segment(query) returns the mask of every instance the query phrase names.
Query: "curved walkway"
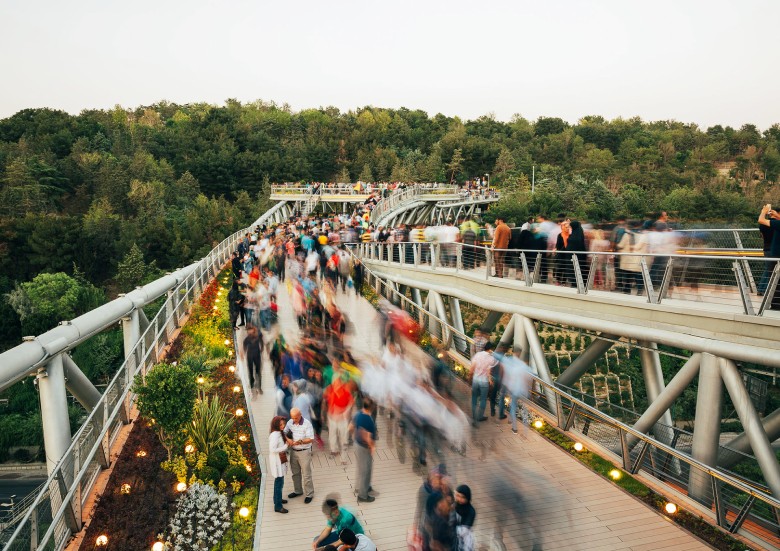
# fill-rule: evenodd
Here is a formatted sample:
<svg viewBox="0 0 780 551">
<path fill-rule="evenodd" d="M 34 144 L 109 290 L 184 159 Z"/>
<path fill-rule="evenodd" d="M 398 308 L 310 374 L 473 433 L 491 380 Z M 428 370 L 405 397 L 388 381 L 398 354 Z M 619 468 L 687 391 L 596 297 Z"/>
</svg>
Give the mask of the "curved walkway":
<svg viewBox="0 0 780 551">
<path fill-rule="evenodd" d="M 490 541 L 497 526 L 502 527 L 506 550 L 531 549 L 535 540 L 543 550 L 702 550 L 711 548 L 606 480 L 593 473 L 573 458 L 530 430 L 525 434 L 513 435 L 508 424 L 492 418 L 473 431 L 465 456 L 446 452 L 445 459 L 454 484 L 469 484 L 477 514 L 475 529 L 479 549 Z M 354 455 L 350 452 L 348 466 L 341 465 L 326 451 L 315 450 L 313 464 L 315 500 L 306 506 L 301 498 L 290 500 L 288 515 L 274 514 L 272 500 L 272 484 L 266 484 L 261 518 L 259 550 L 287 549 L 302 551 L 310 550 L 312 538 L 326 525 L 320 504 L 328 493 L 339 492 L 344 505 L 354 512 L 381 551 L 407 551 L 406 533 L 413 520 L 417 491 L 422 482 L 422 475 L 414 469 L 410 461 L 400 462 L 398 448 L 388 440 L 387 419 L 380 416 L 378 423 L 380 438 L 375 459 L 373 482 L 378 497 L 374 503 L 358 503 L 353 493 L 355 476 Z M 338 303 L 353 323 L 356 332 L 346 339 L 357 358 L 381 351 L 375 310 L 367 301 L 350 294 L 339 293 Z M 262 395 L 254 394 L 250 408 L 259 433 L 259 446 L 265 456 L 267 452 L 267 427 L 276 409 L 270 363 L 266 359 L 263 366 Z M 297 331 L 286 289 L 282 283 L 278 299 L 281 330 L 290 341 L 296 341 Z M 460 384 L 459 403 L 468 411 L 465 399 L 468 389 Z M 289 473 L 285 481 L 284 495 L 293 490 Z M 247 382 L 246 367 L 239 361 L 242 379 Z M 242 328 L 236 340 L 244 338 Z"/>
</svg>

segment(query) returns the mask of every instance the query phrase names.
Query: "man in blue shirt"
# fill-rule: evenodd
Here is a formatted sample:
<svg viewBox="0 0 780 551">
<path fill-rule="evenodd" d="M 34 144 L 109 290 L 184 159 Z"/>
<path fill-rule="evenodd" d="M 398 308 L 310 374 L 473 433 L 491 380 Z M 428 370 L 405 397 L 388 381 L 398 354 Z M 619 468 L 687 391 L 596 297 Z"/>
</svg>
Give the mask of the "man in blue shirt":
<svg viewBox="0 0 780 551">
<path fill-rule="evenodd" d="M 356 486 L 358 502 L 373 502 L 376 498 L 368 494 L 371 488 L 371 482 L 376 435 L 376 425 L 371 415 L 374 404 L 368 397 L 364 397 L 361 411 L 354 418 L 352 424 L 354 435 L 356 462 Z"/>
</svg>

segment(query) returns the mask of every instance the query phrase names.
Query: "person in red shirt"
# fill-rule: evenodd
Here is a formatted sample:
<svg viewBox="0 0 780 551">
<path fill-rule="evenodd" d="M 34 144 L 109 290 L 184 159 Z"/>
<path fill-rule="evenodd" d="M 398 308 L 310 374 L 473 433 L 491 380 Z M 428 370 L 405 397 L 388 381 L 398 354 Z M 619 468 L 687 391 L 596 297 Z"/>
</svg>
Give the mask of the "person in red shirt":
<svg viewBox="0 0 780 551">
<path fill-rule="evenodd" d="M 332 382 L 325 390 L 323 394 L 323 411 L 326 412 L 329 436 L 329 447 L 332 455 L 340 455 L 342 464 L 347 464 L 345 453 L 348 442 L 348 431 L 354 400 L 350 387 L 347 383 L 349 375 L 334 364 L 334 372 Z"/>
</svg>

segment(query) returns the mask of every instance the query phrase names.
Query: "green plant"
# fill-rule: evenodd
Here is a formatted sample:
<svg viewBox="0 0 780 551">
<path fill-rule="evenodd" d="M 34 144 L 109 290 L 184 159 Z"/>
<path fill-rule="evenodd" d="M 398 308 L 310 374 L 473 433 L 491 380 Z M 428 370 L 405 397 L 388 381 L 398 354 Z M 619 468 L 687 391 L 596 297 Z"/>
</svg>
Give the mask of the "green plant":
<svg viewBox="0 0 780 551">
<path fill-rule="evenodd" d="M 227 468 L 229 464 L 229 460 L 227 452 L 221 449 L 214 449 L 208 456 L 207 465 L 216 469 L 220 472 L 222 472 Z"/>
<path fill-rule="evenodd" d="M 196 404 L 194 413 L 188 433 L 198 451 L 208 455 L 213 450 L 222 445 L 227 437 L 234 423 L 234 419 L 220 403 L 219 397 L 215 395 L 210 400 L 208 396 Z"/>
<path fill-rule="evenodd" d="M 228 455 L 228 459 L 229 465 L 238 465 L 243 466 L 246 462 L 241 445 L 238 441 L 232 438 L 230 438 L 223 441 L 222 448 Z"/>
<path fill-rule="evenodd" d="M 220 479 L 220 472 L 216 468 L 209 466 L 205 466 L 199 470 L 197 474 L 199 479 L 205 483 L 210 483 L 216 485 Z"/>
<path fill-rule="evenodd" d="M 197 385 L 188 368 L 178 365 L 162 363 L 151 368 L 144 380 L 139 373 L 134 380 L 134 390 L 137 394 L 137 406 L 142 415 L 152 423 L 154 429 L 168 453 L 168 459 L 171 459 L 173 450 L 184 442 L 184 428 L 192 419 L 195 400 L 197 392 Z"/>
<path fill-rule="evenodd" d="M 237 465 L 232 465 L 225 470 L 223 477 L 227 482 L 231 482 L 235 480 L 243 485 L 247 483 L 250 479 L 250 476 L 245 467 Z"/>
</svg>

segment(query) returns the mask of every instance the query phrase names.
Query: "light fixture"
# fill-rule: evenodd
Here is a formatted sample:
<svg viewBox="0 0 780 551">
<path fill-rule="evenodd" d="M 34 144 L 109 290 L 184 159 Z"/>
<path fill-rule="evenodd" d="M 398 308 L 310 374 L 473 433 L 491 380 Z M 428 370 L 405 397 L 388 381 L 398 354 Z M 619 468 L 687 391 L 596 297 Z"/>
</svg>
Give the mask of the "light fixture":
<svg viewBox="0 0 780 551">
<path fill-rule="evenodd" d="M 667 502 L 664 507 L 665 510 L 667 514 L 673 515 L 677 513 L 678 509 L 677 505 L 671 502 Z"/>
<path fill-rule="evenodd" d="M 215 302 L 215 303 L 219 303 L 220 301 L 220 299 L 216 299 Z"/>
<path fill-rule="evenodd" d="M 239 441 L 244 442 L 246 442 L 248 438 L 247 437 L 247 436 L 242 434 L 238 437 Z"/>
<path fill-rule="evenodd" d="M 202 376 L 198 376 L 196 380 L 198 384 L 203 384 L 205 382 L 205 378 Z"/>
<path fill-rule="evenodd" d="M 246 470 L 251 473 L 252 471 L 252 467 L 248 464 L 246 465 L 245 466 Z"/>
<path fill-rule="evenodd" d="M 101 534 L 96 539 L 95 545 L 98 547 L 104 547 L 108 545 L 108 539 L 107 535 Z"/>
<path fill-rule="evenodd" d="M 582 452 L 584 449 L 584 448 L 583 444 L 579 442 L 575 442 L 573 446 L 574 450 L 578 452 Z"/>
<path fill-rule="evenodd" d="M 130 494 L 131 490 L 131 486 L 129 483 L 125 483 L 121 485 L 120 489 L 120 493 L 124 495 Z"/>
<path fill-rule="evenodd" d="M 232 356 L 233 355 L 233 351 L 232 349 L 228 351 L 229 356 Z"/>
<path fill-rule="evenodd" d="M 234 393 L 236 393 L 240 392 L 241 389 L 239 385 L 235 385 L 232 390 L 233 390 Z"/>
<path fill-rule="evenodd" d="M 244 410 L 240 408 L 238 408 L 235 413 L 236 416 L 240 417 L 244 415 Z"/>
<path fill-rule="evenodd" d="M 160 541 L 158 541 L 154 543 L 152 547 L 152 551 L 164 551 L 164 543 Z"/>
<path fill-rule="evenodd" d="M 225 339 L 224 343 L 225 345 L 229 345 L 230 344 L 230 340 L 229 339 Z"/>
<path fill-rule="evenodd" d="M 185 452 L 189 454 L 189 453 L 193 453 L 195 450 L 195 448 L 193 444 L 187 444 L 185 447 Z"/>
<path fill-rule="evenodd" d="M 616 469 L 612 469 L 609 473 L 609 476 L 614 480 L 619 480 L 622 476 L 622 474 L 620 470 Z"/>
<path fill-rule="evenodd" d="M 175 488 L 177 492 L 182 492 L 186 491 L 187 487 L 187 484 L 184 482 L 179 482 L 175 487 Z"/>
<path fill-rule="evenodd" d="M 533 426 L 538 429 L 540 429 L 543 427 L 544 423 L 541 419 L 538 419 L 534 421 Z"/>
<path fill-rule="evenodd" d="M 245 519 L 249 516 L 249 509 L 246 507 L 241 507 L 239 510 L 239 516 Z"/>
<path fill-rule="evenodd" d="M 147 454 L 147 452 L 143 450 L 139 450 L 136 454 L 137 457 L 145 457 Z"/>
<path fill-rule="evenodd" d="M 235 368 L 236 369 L 234 365 L 230 365 L 229 368 L 228 368 L 231 373 L 235 372 Z"/>
<path fill-rule="evenodd" d="M 218 310 L 218 306 L 214 305 L 213 308 L 213 310 Z"/>
</svg>

